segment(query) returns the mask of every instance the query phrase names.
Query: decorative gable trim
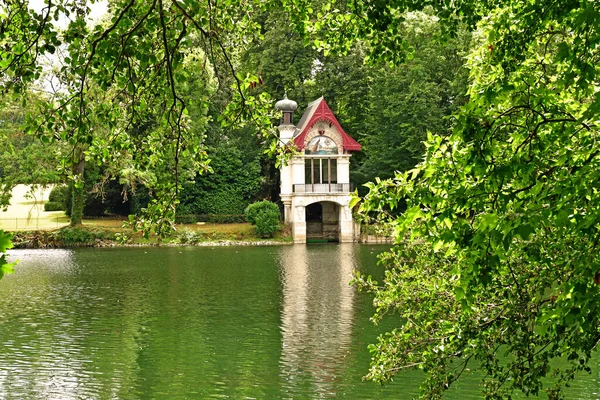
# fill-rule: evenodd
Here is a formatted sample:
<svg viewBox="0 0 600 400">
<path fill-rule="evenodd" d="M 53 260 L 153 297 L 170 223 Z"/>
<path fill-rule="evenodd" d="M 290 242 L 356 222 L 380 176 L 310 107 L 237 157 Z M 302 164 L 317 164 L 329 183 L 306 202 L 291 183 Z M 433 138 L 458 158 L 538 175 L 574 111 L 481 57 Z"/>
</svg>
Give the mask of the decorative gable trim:
<svg viewBox="0 0 600 400">
<path fill-rule="evenodd" d="M 312 127 L 307 127 L 307 132 L 305 136 L 304 145 L 304 149 L 306 146 L 314 137 L 319 136 L 326 136 L 332 140 L 335 144 L 338 149 L 338 154 L 343 154 L 344 147 L 342 137 L 340 133 L 333 129 L 329 129 L 329 131 L 316 129 L 312 129 Z M 316 121 L 313 127 L 317 125 L 317 129 L 319 127 L 317 124 L 322 121 Z M 329 124 L 330 123 L 324 120 L 323 123 Z"/>
<path fill-rule="evenodd" d="M 361 145 L 347 134 L 343 129 L 325 101 L 323 97 L 321 97 L 312 104 L 307 111 L 307 114 L 314 106 L 314 110 L 308 121 L 299 126 L 300 132 L 294 139 L 294 143 L 299 150 L 304 149 L 307 140 L 306 136 L 310 129 L 319 121 L 324 121 L 335 126 L 342 138 L 342 142 L 343 150 L 348 151 L 361 151 Z"/>
</svg>

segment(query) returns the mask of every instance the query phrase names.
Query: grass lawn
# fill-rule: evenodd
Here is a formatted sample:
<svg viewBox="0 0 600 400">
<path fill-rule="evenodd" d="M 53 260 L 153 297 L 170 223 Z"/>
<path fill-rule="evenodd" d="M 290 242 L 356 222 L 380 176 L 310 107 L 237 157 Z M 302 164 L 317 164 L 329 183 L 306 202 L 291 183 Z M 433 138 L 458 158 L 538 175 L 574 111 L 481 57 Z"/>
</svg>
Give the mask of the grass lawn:
<svg viewBox="0 0 600 400">
<path fill-rule="evenodd" d="M 225 224 L 203 223 L 197 223 L 195 224 L 185 224 L 177 225 L 177 230 L 188 229 L 195 232 L 199 232 L 207 234 L 216 233 L 227 235 L 236 234 L 244 234 L 249 235 L 254 234 L 254 227 L 248 223 L 235 223 Z"/>
<path fill-rule="evenodd" d="M 0 213 L 0 229 L 8 231 L 53 231 L 69 225 L 70 219 L 61 211 L 46 212 L 43 205 L 48 199 L 51 187 L 37 190 L 32 194 L 28 185 L 19 185 L 14 189 L 10 207 L 5 211 Z M 240 223 L 220 224 L 199 222 L 194 224 L 178 224 L 175 231 L 171 236 L 163 239 L 162 243 L 169 243 L 190 244 L 202 242 L 221 241 L 259 241 L 264 240 L 256 236 L 255 227 L 247 223 Z M 83 228 L 101 238 L 112 238 L 117 233 L 122 233 L 129 237 L 132 243 L 153 244 L 159 242 L 155 236 L 145 240 L 141 234 L 122 227 L 125 218 L 95 218 L 83 220 Z M 282 229 L 273 240 L 281 242 L 287 242 L 291 241 L 289 229 Z"/>
<path fill-rule="evenodd" d="M 52 187 L 40 188 L 32 192 L 29 185 L 17 185 L 12 192 L 11 204 L 6 211 L 0 212 L 0 228 L 8 231 L 23 230 L 41 230 L 56 229 L 68 225 L 69 221 L 68 217 L 61 211 L 46 212 L 43 205 L 47 200 Z"/>
</svg>

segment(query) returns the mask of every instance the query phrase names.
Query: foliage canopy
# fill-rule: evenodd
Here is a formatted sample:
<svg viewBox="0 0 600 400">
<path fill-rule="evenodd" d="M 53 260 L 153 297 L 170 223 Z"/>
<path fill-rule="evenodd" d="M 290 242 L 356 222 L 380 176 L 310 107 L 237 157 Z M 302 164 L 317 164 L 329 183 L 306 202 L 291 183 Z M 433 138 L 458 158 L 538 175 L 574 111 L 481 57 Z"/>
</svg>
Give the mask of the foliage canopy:
<svg viewBox="0 0 600 400">
<path fill-rule="evenodd" d="M 286 0 L 282 1 L 306 39 L 324 51 L 349 51 L 360 40 L 368 59 L 395 62 L 412 58 L 416 53 L 401 26 L 408 12 L 429 8 L 441 21 L 440 39 L 454 37 L 462 26 L 476 31 L 478 41 L 468 60 L 471 84 L 467 103 L 456 114 L 450 136 L 429 135 L 424 162 L 412 170 L 372 184 L 360 208 L 363 213 L 380 217 L 396 229 L 396 246 L 382 259 L 389 269 L 381 285 L 359 276 L 358 285 L 374 292 L 378 318 L 392 310 L 408 321 L 373 345 L 374 363 L 369 377 L 383 381 L 405 367 L 418 366 L 427 372 L 422 395 L 439 398 L 473 359 L 487 372 L 483 380 L 486 397 L 502 398 L 518 390 L 533 395 L 545 389 L 551 398 L 560 397 L 561 389 L 578 371 L 584 370 L 600 338 L 599 304 L 600 262 L 598 255 L 600 214 L 598 192 L 599 168 L 597 139 L 600 108 L 600 11 L 595 0 L 505 0 L 441 2 L 397 0 L 378 2 L 364 0 L 330 1 Z M 254 0 L 232 0 L 214 8 L 211 2 L 111 0 L 109 21 L 90 29 L 86 22 L 87 9 L 82 3 L 63 0 L 48 3 L 39 13 L 28 9 L 26 1 L 4 0 L 0 1 L 0 67 L 3 88 L 19 92 L 42 75 L 41 55 L 66 51 L 59 75 L 62 89 L 41 105 L 40 119 L 31 119 L 29 125 L 45 143 L 59 141 L 69 148 L 71 166 L 78 166 L 81 160 L 115 165 L 130 172 L 131 181 L 144 179 L 150 169 L 162 172 L 153 177 L 154 197 L 140 226 L 164 233 L 174 213 L 182 164 L 205 169 L 207 160 L 200 135 L 189 134 L 188 108 L 178 83 L 186 80 L 180 67 L 192 43 L 200 45 L 204 59 L 220 82 L 226 69 L 233 77 L 237 103 L 224 112 L 236 121 L 248 119 L 259 126 L 269 126 L 268 95 L 250 96 L 249 89 L 259 78 L 239 75 L 233 69 L 232 50 L 261 36 L 261 27 L 252 16 L 279 4 Z M 72 18 L 63 32 L 56 25 L 62 13 Z M 566 356 L 568 364 L 555 367 L 551 360 Z M 402 203 L 408 207 L 399 219 L 393 211 Z M 197 101 L 208 103 L 208 91 L 199 94 Z M 541 380 L 546 374 L 554 377 L 548 387 Z M 74 185 L 84 186 L 73 169 Z"/>
<path fill-rule="evenodd" d="M 460 23 L 477 29 L 477 42 L 468 59 L 471 83 L 468 103 L 457 112 L 451 136 L 428 136 L 425 161 L 412 170 L 369 185 L 370 191 L 360 205 L 360 212 L 386 221 L 396 230 L 396 246 L 381 259 L 388 268 L 383 283 L 358 275 L 357 284 L 375 294 L 376 320 L 391 311 L 399 314 L 407 322 L 372 345 L 373 365 L 369 377 L 382 382 L 404 368 L 419 367 L 426 372 L 422 396 L 437 398 L 459 377 L 469 363 L 477 362 L 485 372 L 482 381 L 487 398 L 504 398 L 518 391 L 533 395 L 545 390 L 550 398 L 560 398 L 562 389 L 577 371 L 585 370 L 600 337 L 599 303 L 600 265 L 598 253 L 600 214 L 598 193 L 599 149 L 597 144 L 600 100 L 600 12 L 593 1 L 516 1 L 442 3 L 397 1 L 378 3 L 358 1 L 327 4 L 320 12 L 323 26 L 338 26 L 327 46 L 347 47 L 357 36 L 366 40 L 372 58 L 395 61 L 410 58 L 412 50 L 398 32 L 406 11 L 431 6 L 440 18 L 444 37 L 452 36 Z M 392 211 L 405 202 L 408 209 L 399 217 Z M 567 363 L 552 362 L 562 356 Z M 541 379 L 551 375 L 549 384 Z"/>
</svg>

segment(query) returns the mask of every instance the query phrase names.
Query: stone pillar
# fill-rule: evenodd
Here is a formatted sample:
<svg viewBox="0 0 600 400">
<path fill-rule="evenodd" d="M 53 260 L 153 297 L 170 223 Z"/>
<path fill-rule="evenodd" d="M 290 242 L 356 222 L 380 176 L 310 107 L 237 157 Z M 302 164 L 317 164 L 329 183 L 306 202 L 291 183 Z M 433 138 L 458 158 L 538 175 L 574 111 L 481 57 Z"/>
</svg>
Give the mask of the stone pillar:
<svg viewBox="0 0 600 400">
<path fill-rule="evenodd" d="M 280 166 L 280 193 L 283 201 L 284 196 L 291 195 L 293 190 L 293 173 L 290 159 L 287 164 Z M 278 127 L 280 134 L 280 146 L 285 146 L 292 138 L 295 131 L 295 126 L 291 125 L 281 125 Z"/>
<path fill-rule="evenodd" d="M 289 225 L 292 221 L 292 203 L 291 196 L 287 195 L 280 195 L 284 208 L 284 222 Z"/>
<path fill-rule="evenodd" d="M 288 164 L 280 166 L 280 197 L 284 207 L 284 222 L 289 225 L 292 221 L 291 199 L 293 192 L 293 172 L 291 163 L 291 159 Z M 285 125 L 283 124 L 278 127 L 280 134 L 280 146 L 285 146 L 292 138 L 295 131 L 295 126 L 289 124 Z"/>
<path fill-rule="evenodd" d="M 306 213 L 304 205 L 297 205 L 294 207 L 294 215 L 292 225 L 292 234 L 294 243 L 306 243 L 306 221 L 305 217 Z"/>
<path fill-rule="evenodd" d="M 349 164 L 350 164 L 349 160 L 349 156 L 342 156 L 337 159 L 337 179 L 338 183 L 350 183 Z"/>
<path fill-rule="evenodd" d="M 303 156 L 293 156 L 291 163 L 292 173 L 292 177 L 294 184 L 305 184 L 305 160 Z"/>
<path fill-rule="evenodd" d="M 280 195 L 283 202 L 285 197 L 289 197 L 293 194 L 293 189 L 292 166 L 288 163 L 288 165 L 282 165 L 280 168 Z"/>
<path fill-rule="evenodd" d="M 354 224 L 350 208 L 346 205 L 340 207 L 340 237 L 339 239 L 340 243 L 347 243 L 354 242 Z"/>
</svg>

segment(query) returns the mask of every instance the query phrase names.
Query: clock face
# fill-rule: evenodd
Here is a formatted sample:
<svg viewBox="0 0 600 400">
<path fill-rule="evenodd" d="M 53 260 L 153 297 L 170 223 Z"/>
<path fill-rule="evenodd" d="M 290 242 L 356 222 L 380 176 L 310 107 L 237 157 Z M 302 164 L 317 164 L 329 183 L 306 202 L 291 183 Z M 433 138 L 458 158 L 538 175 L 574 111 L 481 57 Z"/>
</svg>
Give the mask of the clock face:
<svg viewBox="0 0 600 400">
<path fill-rule="evenodd" d="M 330 137 L 320 135 L 315 137 L 309 141 L 305 148 L 305 154 L 315 155 L 319 155 L 338 154 L 338 149 L 334 141 Z"/>
</svg>

